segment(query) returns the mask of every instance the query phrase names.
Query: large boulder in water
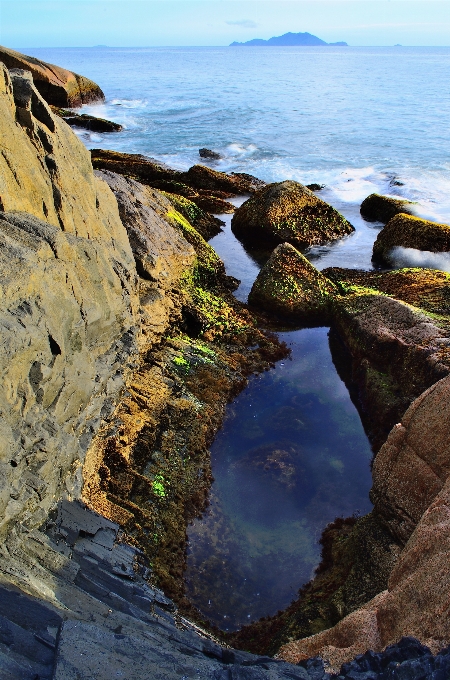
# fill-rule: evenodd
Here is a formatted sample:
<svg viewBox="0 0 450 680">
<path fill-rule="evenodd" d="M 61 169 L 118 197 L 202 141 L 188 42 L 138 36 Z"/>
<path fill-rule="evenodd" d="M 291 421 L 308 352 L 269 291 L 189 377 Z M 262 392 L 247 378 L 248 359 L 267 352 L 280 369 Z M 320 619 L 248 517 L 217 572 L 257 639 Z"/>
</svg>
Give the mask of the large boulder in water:
<svg viewBox="0 0 450 680">
<path fill-rule="evenodd" d="M 368 221 L 378 221 L 386 224 L 392 218 L 399 213 L 412 214 L 412 207 L 414 203 L 408 200 L 373 193 L 366 198 L 362 203 L 360 207 L 360 212 L 364 219 Z"/>
<path fill-rule="evenodd" d="M 434 252 L 445 252 L 450 251 L 450 225 L 437 223 L 426 220 L 406 214 L 400 214 L 393 217 L 380 232 L 373 246 L 373 256 L 375 260 L 389 261 L 389 254 L 394 247 L 401 247 Z"/>
<path fill-rule="evenodd" d="M 47 103 L 60 107 L 76 108 L 88 103 L 105 100 L 104 94 L 99 86 L 90 79 L 55 65 L 43 62 L 33 57 L 27 56 L 13 50 L 0 46 L 0 59 L 8 69 L 20 69 L 31 72 L 35 87 Z"/>
<path fill-rule="evenodd" d="M 279 317 L 298 322 L 311 322 L 322 321 L 327 318 L 330 302 L 330 296 L 335 289 L 334 284 L 325 277 L 299 252 L 291 244 L 285 243 L 278 246 L 260 272 L 252 287 L 249 297 L 249 303 Z"/>
<path fill-rule="evenodd" d="M 288 242 L 298 248 L 303 249 L 309 246 L 323 244 L 351 233 L 355 229 L 339 212 L 319 198 L 311 191 L 298 182 L 288 180 L 283 182 L 270 184 L 266 187 L 258 191 L 237 210 L 232 220 L 232 232 L 244 242 L 257 243 L 265 242 L 274 243 Z"/>
</svg>

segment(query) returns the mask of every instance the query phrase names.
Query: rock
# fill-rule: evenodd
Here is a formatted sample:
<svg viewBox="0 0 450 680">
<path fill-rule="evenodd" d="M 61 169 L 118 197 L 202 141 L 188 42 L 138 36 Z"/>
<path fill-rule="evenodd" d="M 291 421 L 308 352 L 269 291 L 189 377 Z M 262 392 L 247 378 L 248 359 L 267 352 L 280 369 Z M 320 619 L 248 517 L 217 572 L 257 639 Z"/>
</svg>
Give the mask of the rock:
<svg viewBox="0 0 450 680">
<path fill-rule="evenodd" d="M 242 175 L 227 175 L 199 165 L 194 166 L 186 172 L 176 171 L 153 159 L 138 154 L 127 154 L 101 149 L 92 149 L 91 154 L 94 168 L 108 170 L 125 175 L 160 190 L 184 197 L 195 203 L 202 211 L 218 214 L 233 213 L 236 207 L 224 199 L 241 193 L 249 193 L 256 180 L 250 176 Z"/>
<path fill-rule="evenodd" d="M 399 420 L 412 401 L 435 382 L 448 374 L 450 367 L 447 345 L 450 341 L 450 327 L 447 315 L 450 311 L 450 279 L 448 274 L 436 271 L 412 269 L 389 272 L 360 272 L 353 270 L 325 269 L 323 274 L 333 280 L 342 294 L 334 298 L 333 314 L 334 328 L 347 350 L 347 358 L 342 357 L 343 369 L 347 374 L 346 382 L 360 405 L 360 413 L 375 450 L 384 442 L 390 430 Z"/>
<path fill-rule="evenodd" d="M 389 256 L 391 249 L 398 246 L 402 247 L 434 252 L 450 252 L 450 225 L 436 223 L 406 214 L 399 214 L 392 218 L 380 232 L 373 246 L 373 260 L 389 261 Z"/>
<path fill-rule="evenodd" d="M 222 158 L 221 154 L 206 148 L 202 148 L 200 149 L 199 150 L 199 156 L 202 158 L 214 160 L 218 160 Z"/>
<path fill-rule="evenodd" d="M 0 47 L 0 60 L 9 69 L 21 69 L 31 72 L 36 88 L 47 103 L 60 107 L 76 108 L 89 103 L 99 101 L 104 101 L 104 94 L 97 84 L 85 77 L 54 65 L 43 62 L 33 57 L 27 56 L 5 47 Z"/>
<path fill-rule="evenodd" d="M 271 243 L 288 242 L 298 248 L 303 249 L 309 246 L 322 244 L 351 233 L 354 229 L 347 220 L 333 208 L 317 197 L 308 189 L 299 183 L 289 180 L 288 181 L 272 184 L 256 192 L 256 194 L 237 209 L 232 220 L 232 232 L 241 240 L 256 243 L 266 242 Z"/>
<path fill-rule="evenodd" d="M 4 389 L 1 399 L 2 416 L 0 446 L 0 531 L 2 536 L 21 520 L 32 526 L 42 521 L 55 499 L 65 493 L 81 494 L 81 464 L 92 436 L 120 395 L 130 362 L 137 351 L 137 285 L 135 265 L 126 232 L 121 222 L 113 194 L 104 182 L 94 176 L 88 152 L 66 124 L 54 116 L 34 86 L 29 72 L 15 71 L 12 75 L 0 65 L 0 135 L 2 142 L 0 161 L 0 193 L 1 287 L 0 322 L 2 326 L 0 372 Z"/>
<path fill-rule="evenodd" d="M 378 221 L 385 224 L 391 219 L 399 213 L 408 214 L 412 213 L 414 202 L 404 199 L 381 195 L 374 193 L 367 197 L 362 203 L 360 207 L 361 214 L 366 221 Z"/>
<path fill-rule="evenodd" d="M 71 111 L 53 106 L 51 106 L 52 111 L 63 119 L 66 123 L 72 127 L 80 127 L 91 131 L 102 132 L 117 132 L 123 130 L 123 126 L 117 123 L 104 119 L 85 114 L 77 114 Z"/>
<path fill-rule="evenodd" d="M 334 290 L 334 285 L 329 281 L 300 253 L 290 243 L 283 243 L 276 248 L 267 262 L 260 271 L 252 287 L 249 297 L 249 304 L 262 309 L 266 312 L 291 321 L 302 322 L 325 321 L 328 316 L 330 304 L 330 298 Z"/>
<path fill-rule="evenodd" d="M 202 189 L 226 192 L 230 196 L 253 193 L 254 189 L 254 178 L 243 173 L 235 173 L 228 175 L 227 174 L 202 165 L 193 165 L 184 175 L 185 181 L 188 185 L 198 189 Z"/>
<path fill-rule="evenodd" d="M 213 216 L 208 212 L 200 208 L 197 204 L 182 196 L 166 192 L 162 192 L 169 200 L 177 211 L 184 216 L 201 235 L 206 241 L 220 233 L 224 225 L 223 221 Z"/>
<path fill-rule="evenodd" d="M 325 185 L 323 184 L 312 183 L 312 184 L 305 185 L 307 186 L 305 187 L 314 192 L 322 190 L 324 187 L 325 189 Z"/>
<path fill-rule="evenodd" d="M 167 166 L 154 159 L 138 154 L 128 154 L 109 150 L 97 149 L 91 149 L 91 158 L 94 169 L 107 170 L 128 176 L 144 183 L 150 183 L 154 180 L 166 179 L 169 180 L 181 180 L 182 173 L 171 169 Z"/>
<path fill-rule="evenodd" d="M 450 435 L 447 427 L 448 407 L 450 391 L 450 378 L 444 378 L 415 400 L 403 417 L 401 423 L 394 427 L 375 459 L 373 469 L 373 487 L 371 493 L 371 498 L 379 515 L 386 524 L 390 532 L 405 544 L 430 504 L 441 490 L 450 474 Z M 427 437 L 422 433 L 427 432 Z"/>
</svg>

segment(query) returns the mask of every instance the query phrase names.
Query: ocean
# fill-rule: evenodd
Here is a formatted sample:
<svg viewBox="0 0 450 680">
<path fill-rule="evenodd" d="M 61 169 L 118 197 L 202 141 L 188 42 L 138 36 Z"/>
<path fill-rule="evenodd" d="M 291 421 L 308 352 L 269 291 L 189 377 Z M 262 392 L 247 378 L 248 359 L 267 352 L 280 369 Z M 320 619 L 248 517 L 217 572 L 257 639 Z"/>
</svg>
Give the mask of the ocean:
<svg viewBox="0 0 450 680">
<path fill-rule="evenodd" d="M 325 185 L 319 195 L 342 212 L 357 229 L 353 234 L 333 244 L 309 250 L 307 255 L 317 267 L 336 266 L 371 269 L 372 244 L 382 225 L 363 221 L 359 212 L 360 202 L 373 191 L 414 200 L 417 215 L 450 223 L 450 88 L 450 48 L 275 48 L 218 48 L 153 48 L 29 49 L 24 52 L 90 77 L 105 90 L 106 103 L 84 107 L 85 112 L 123 124 L 124 132 L 104 134 L 75 130 L 86 146 L 149 155 L 181 170 L 199 162 L 198 148 L 207 147 L 222 154 L 222 159 L 210 165 L 219 170 L 251 173 L 266 181 L 294 180 Z M 324 527 L 336 517 L 367 513 L 372 508 L 369 499 L 371 450 L 356 408 L 334 366 L 327 327 L 280 334 L 293 352 L 288 360 L 278 362 L 273 370 L 251 378 L 248 386 L 228 408 L 224 424 L 211 448 L 214 478 L 209 509 L 188 528 L 186 592 L 202 614 L 227 631 L 288 606 L 299 588 L 311 578 L 320 558 L 319 538 Z M 211 240 L 230 274 L 242 280 L 236 296 L 245 301 L 260 266 L 231 234 L 229 214 L 223 232 Z M 413 265 L 430 264 L 430 256 L 415 252 Z M 442 253 L 433 265 L 450 269 L 450 263 Z"/>
</svg>

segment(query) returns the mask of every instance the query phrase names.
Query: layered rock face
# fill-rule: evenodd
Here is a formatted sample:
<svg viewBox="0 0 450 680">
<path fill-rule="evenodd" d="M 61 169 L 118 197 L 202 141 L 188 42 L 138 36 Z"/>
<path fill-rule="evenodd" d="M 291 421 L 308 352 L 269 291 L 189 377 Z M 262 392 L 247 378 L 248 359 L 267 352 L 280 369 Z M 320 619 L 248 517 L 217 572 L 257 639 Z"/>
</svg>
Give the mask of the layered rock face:
<svg viewBox="0 0 450 680">
<path fill-rule="evenodd" d="M 232 220 L 232 231 L 239 239 L 253 244 L 276 243 L 288 242 L 300 249 L 313 245 L 319 245 L 344 236 L 354 231 L 353 226 L 337 211 L 319 198 L 311 191 L 297 182 L 289 180 L 283 182 L 271 184 L 259 190 L 248 200 L 236 210 Z"/>
<path fill-rule="evenodd" d="M 450 619 L 448 615 L 448 593 L 449 585 L 448 554 L 450 547 L 450 488 L 449 483 L 450 449 L 447 423 L 450 416 L 450 378 L 446 377 L 418 398 L 407 411 L 400 424 L 395 427 L 376 458 L 374 468 L 374 500 L 391 528 L 407 542 L 389 578 L 388 589 L 378 595 L 360 610 L 355 611 L 334 627 L 315 636 L 287 644 L 281 649 L 280 657 L 293 662 L 318 653 L 336 666 L 368 648 L 379 650 L 407 635 L 413 636 L 435 649 L 447 645 L 450 638 Z"/>
<path fill-rule="evenodd" d="M 22 521 L 31 527 L 43 521 L 55 498 L 67 494 L 79 495 L 81 490 L 81 464 L 92 436 L 101 422 L 113 409 L 136 349 L 136 270 L 127 235 L 120 220 L 116 202 L 108 186 L 94 176 L 88 152 L 66 124 L 53 116 L 33 84 L 28 72 L 15 71 L 11 77 L 2 64 L 0 70 L 0 191 L 2 206 L 0 222 L 2 290 L 1 317 L 3 344 L 1 354 L 2 393 L 0 511 L 2 535 Z"/>
<path fill-rule="evenodd" d="M 361 214 L 367 221 L 378 221 L 385 224 L 398 213 L 411 214 L 413 210 L 414 203 L 405 199 L 401 199 L 388 196 L 384 196 L 377 194 L 370 194 L 362 203 L 360 209 Z"/>
<path fill-rule="evenodd" d="M 104 94 L 97 84 L 85 77 L 55 65 L 46 63 L 2 46 L 0 46 L 0 61 L 4 63 L 8 69 L 21 69 L 31 72 L 37 89 L 46 102 L 55 106 L 76 108 L 89 103 L 104 100 Z"/>
</svg>

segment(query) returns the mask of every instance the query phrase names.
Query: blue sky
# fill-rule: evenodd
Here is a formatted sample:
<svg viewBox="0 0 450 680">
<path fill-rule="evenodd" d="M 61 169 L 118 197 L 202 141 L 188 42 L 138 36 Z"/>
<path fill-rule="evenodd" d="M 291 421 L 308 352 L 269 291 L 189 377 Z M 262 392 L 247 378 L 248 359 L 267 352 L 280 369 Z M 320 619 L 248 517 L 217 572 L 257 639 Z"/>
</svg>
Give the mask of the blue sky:
<svg viewBox="0 0 450 680">
<path fill-rule="evenodd" d="M 328 42 L 343 40 L 352 45 L 392 45 L 398 43 L 406 45 L 450 46 L 450 0 L 214 0 L 52 0 L 0 0 L 0 44 L 16 48 L 39 47 L 90 46 L 101 44 L 112 46 L 226 45 L 234 40 L 245 41 L 256 37 L 267 38 L 287 32 L 307 31 L 317 35 Z"/>
</svg>

